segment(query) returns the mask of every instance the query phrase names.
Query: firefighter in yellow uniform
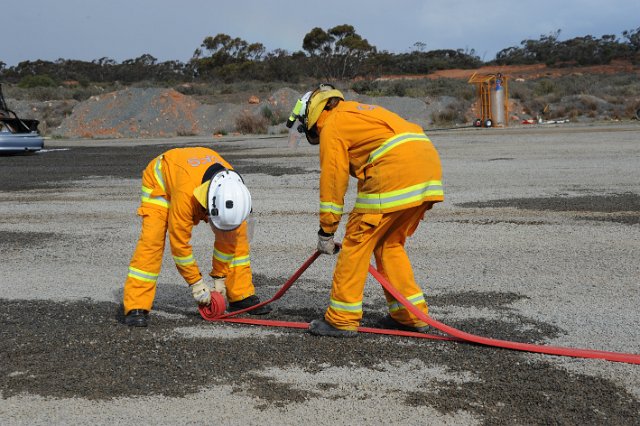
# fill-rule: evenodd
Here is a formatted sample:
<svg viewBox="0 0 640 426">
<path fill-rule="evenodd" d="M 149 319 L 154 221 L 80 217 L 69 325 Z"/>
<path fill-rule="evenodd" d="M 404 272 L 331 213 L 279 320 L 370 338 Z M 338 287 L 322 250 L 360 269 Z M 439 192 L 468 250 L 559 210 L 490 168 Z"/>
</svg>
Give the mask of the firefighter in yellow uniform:
<svg viewBox="0 0 640 426">
<path fill-rule="evenodd" d="M 298 101 L 287 124 L 290 128 L 297 118 L 302 123 L 297 130 L 304 132 L 311 144 L 319 144 L 320 158 L 320 228 L 318 234 L 318 251 L 331 254 L 337 251 L 333 238 L 343 213 L 344 199 L 350 175 L 358 179 L 358 192 L 354 208 L 349 217 L 334 273 L 329 305 L 323 319 L 311 321 L 310 329 L 311 334 L 341 337 L 355 336 L 362 317 L 362 300 L 371 254 L 375 254 L 376 268 L 414 305 L 426 314 L 428 310 L 423 292 L 415 280 L 409 259 L 404 249 L 406 239 L 413 234 L 427 210 L 444 199 L 441 177 L 441 165 L 436 149 L 420 127 L 379 106 L 344 100 L 343 94 L 330 85 L 320 85 L 316 90 L 307 93 Z M 379 323 L 381 327 L 425 332 L 428 326 L 385 291 L 389 314 Z"/>
<path fill-rule="evenodd" d="M 210 303 L 211 289 L 205 282 L 194 257 L 190 242 L 193 227 L 201 221 L 208 222 L 213 230 L 215 237 L 210 275 L 213 279 L 213 290 L 223 293 L 229 302 L 229 311 L 237 310 L 252 306 L 260 302 L 255 293 L 252 277 L 247 229 L 247 218 L 251 210 L 251 196 L 241 178 L 228 162 L 213 150 L 201 147 L 172 148 L 151 161 L 143 172 L 141 203 L 137 213 L 142 219 L 141 233 L 129 266 L 129 270 L 124 286 L 123 304 L 126 325 L 142 327 L 147 326 L 148 318 L 155 297 L 156 285 L 161 267 L 167 231 L 172 254 L 176 267 L 189 286 L 192 294 L 197 303 L 206 305 Z M 256 314 L 268 313 L 271 309 L 265 306 L 250 312 Z"/>
</svg>

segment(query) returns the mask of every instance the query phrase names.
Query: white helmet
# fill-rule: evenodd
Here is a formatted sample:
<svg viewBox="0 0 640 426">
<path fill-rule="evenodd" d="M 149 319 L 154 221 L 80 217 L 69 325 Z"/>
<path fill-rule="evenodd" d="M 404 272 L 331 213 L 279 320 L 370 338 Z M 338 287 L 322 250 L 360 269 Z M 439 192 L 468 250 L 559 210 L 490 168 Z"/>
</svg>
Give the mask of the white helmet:
<svg viewBox="0 0 640 426">
<path fill-rule="evenodd" d="M 209 215 L 209 222 L 211 226 L 223 231 L 229 231 L 237 228 L 246 220 L 252 209 L 251 196 L 240 175 L 233 170 L 223 169 L 213 176 L 210 181 L 197 188 L 194 194 L 204 206 L 200 194 L 204 195 L 202 190 L 204 185 L 207 189 L 206 196 L 206 209 Z"/>
</svg>

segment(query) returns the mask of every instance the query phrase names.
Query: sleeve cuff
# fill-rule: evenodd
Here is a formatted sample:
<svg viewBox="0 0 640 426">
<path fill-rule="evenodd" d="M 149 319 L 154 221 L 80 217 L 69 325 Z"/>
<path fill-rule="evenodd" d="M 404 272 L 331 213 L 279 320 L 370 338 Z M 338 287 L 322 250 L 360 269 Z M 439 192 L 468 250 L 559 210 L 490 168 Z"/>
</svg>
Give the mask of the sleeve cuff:
<svg viewBox="0 0 640 426">
<path fill-rule="evenodd" d="M 334 233 L 328 233 L 323 230 L 321 226 L 318 232 L 318 235 L 325 237 L 330 237 L 334 235 Z"/>
</svg>

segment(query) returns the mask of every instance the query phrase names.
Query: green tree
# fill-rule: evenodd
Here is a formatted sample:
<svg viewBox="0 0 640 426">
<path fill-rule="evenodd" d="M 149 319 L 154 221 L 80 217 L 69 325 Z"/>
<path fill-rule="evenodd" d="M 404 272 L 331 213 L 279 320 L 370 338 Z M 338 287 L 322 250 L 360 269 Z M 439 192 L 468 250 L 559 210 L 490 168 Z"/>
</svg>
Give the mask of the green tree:
<svg viewBox="0 0 640 426">
<path fill-rule="evenodd" d="M 56 86 L 56 82 L 48 75 L 28 75 L 21 79 L 19 83 L 18 82 L 18 87 L 22 88 L 45 87 L 52 87 Z"/>
<path fill-rule="evenodd" d="M 628 41 L 625 45 L 627 52 L 626 56 L 635 62 L 640 61 L 640 26 L 634 30 L 627 30 L 623 31 L 622 36 Z"/>
<path fill-rule="evenodd" d="M 356 33 L 354 27 L 350 25 L 344 24 L 332 28 L 327 31 L 317 27 L 304 36 L 302 48 L 309 54 L 317 68 L 319 74 L 323 77 L 330 79 L 342 79 L 354 77 L 359 75 L 361 65 L 369 56 L 376 53 L 376 48 Z"/>
<path fill-rule="evenodd" d="M 233 38 L 226 34 L 220 33 L 213 37 L 206 37 L 200 47 L 195 51 L 191 62 L 198 75 L 205 76 L 219 76 L 224 75 L 226 80 L 231 79 L 241 78 L 240 71 L 246 71 L 252 67 L 250 63 L 259 62 L 265 53 L 266 49 L 261 43 L 249 43 L 239 37 Z"/>
</svg>

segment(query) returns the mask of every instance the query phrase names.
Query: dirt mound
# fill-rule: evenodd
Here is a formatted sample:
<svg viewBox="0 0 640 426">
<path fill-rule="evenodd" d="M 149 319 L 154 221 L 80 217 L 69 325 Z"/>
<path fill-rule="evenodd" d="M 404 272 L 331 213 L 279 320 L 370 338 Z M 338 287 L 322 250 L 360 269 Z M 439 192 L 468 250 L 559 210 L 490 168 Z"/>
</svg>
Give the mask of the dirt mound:
<svg viewBox="0 0 640 426">
<path fill-rule="evenodd" d="M 9 108 L 16 113 L 19 118 L 35 119 L 40 121 L 38 128 L 40 132 L 46 135 L 50 133 L 50 129 L 55 129 L 61 124 L 65 117 L 71 114 L 78 101 L 73 99 L 40 101 L 24 100 L 8 99 Z"/>
<path fill-rule="evenodd" d="M 211 105 L 202 104 L 193 98 L 172 89 L 150 88 L 127 88 L 127 89 L 93 97 L 76 105 L 71 114 L 63 120 L 60 126 L 51 132 L 54 136 L 68 138 L 137 138 L 187 136 L 226 134 L 243 131 L 239 127 L 239 119 L 263 123 L 262 131 L 269 133 L 282 133 L 283 124 L 300 94 L 290 89 L 280 89 L 263 102 L 254 97 L 242 104 L 236 104 L 224 102 Z"/>
<path fill-rule="evenodd" d="M 149 88 L 129 88 L 124 90 L 93 97 L 76 105 L 72 112 L 52 134 L 57 137 L 72 138 L 139 138 L 189 136 L 212 136 L 218 134 L 243 133 L 261 133 L 278 134 L 287 132 L 284 124 L 295 102 L 303 94 L 289 88 L 279 89 L 266 99 L 239 104 L 221 103 L 210 105 L 202 104 L 193 98 L 171 89 Z M 367 103 L 375 103 L 391 110 L 406 118 L 423 126 L 427 125 L 431 112 L 449 104 L 455 100 L 442 98 L 428 102 L 419 99 L 398 97 L 380 97 L 372 98 L 350 91 L 345 93 L 347 99 Z M 247 128 L 255 131 L 246 131 Z"/>
<path fill-rule="evenodd" d="M 201 106 L 198 102 L 171 89 L 155 89 L 129 88 L 124 90 L 110 93 L 100 96 L 94 96 L 76 106 L 71 114 L 54 133 L 59 136 L 73 138 L 110 138 L 133 137 L 162 137 L 200 133 L 201 127 L 199 112 Z"/>
</svg>

